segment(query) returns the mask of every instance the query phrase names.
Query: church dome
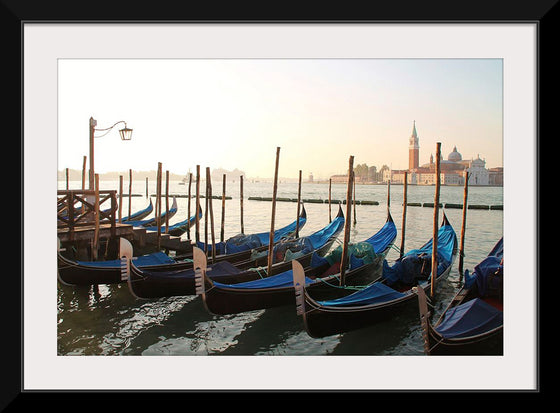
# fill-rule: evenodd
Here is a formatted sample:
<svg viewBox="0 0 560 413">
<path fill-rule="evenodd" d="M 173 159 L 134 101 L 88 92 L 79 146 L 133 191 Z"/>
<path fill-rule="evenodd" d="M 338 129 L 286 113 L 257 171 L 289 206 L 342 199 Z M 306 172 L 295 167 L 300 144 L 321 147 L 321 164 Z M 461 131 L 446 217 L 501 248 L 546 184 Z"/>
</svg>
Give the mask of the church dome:
<svg viewBox="0 0 560 413">
<path fill-rule="evenodd" d="M 453 149 L 453 150 L 448 156 L 448 160 L 454 162 L 458 162 L 462 160 L 462 156 L 457 150 L 456 145 Z"/>
</svg>

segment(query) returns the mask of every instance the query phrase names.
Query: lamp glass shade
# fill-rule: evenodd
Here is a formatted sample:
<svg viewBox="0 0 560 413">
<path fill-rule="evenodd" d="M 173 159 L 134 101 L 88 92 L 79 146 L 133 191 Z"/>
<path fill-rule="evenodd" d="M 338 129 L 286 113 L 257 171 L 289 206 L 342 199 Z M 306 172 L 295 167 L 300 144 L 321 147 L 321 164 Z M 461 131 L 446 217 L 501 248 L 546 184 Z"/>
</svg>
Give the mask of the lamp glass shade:
<svg viewBox="0 0 560 413">
<path fill-rule="evenodd" d="M 132 134 L 132 129 L 126 127 L 118 131 L 121 137 L 121 139 L 126 141 L 131 140 Z"/>
</svg>

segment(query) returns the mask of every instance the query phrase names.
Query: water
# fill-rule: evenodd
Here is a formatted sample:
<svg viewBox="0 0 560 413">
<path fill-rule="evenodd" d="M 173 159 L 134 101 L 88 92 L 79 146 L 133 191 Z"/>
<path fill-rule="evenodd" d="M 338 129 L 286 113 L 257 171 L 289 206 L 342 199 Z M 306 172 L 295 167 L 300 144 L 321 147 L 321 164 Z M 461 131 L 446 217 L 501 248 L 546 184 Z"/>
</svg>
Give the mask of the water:
<svg viewBox="0 0 560 413">
<path fill-rule="evenodd" d="M 414 306 L 385 322 L 364 329 L 319 339 L 308 337 L 300 317 L 296 315 L 295 305 L 225 316 L 215 316 L 206 311 L 199 297 L 193 296 L 138 300 L 131 295 L 126 284 L 85 287 L 68 287 L 58 283 L 58 355 L 158 355 L 162 356 L 253 355 L 423 355 L 418 309 Z M 481 210 L 469 209 L 467 213 L 464 267 L 471 270 L 488 253 L 503 233 L 503 212 L 499 210 Z M 356 200 L 377 200 L 380 205 L 356 205 L 356 224 L 351 227 L 351 242 L 368 238 L 385 223 L 387 208 L 387 185 L 356 185 Z M 270 229 L 271 202 L 247 200 L 251 196 L 272 196 L 272 183 L 244 180 L 244 227 L 247 234 Z M 433 208 L 408 206 L 406 215 L 405 250 L 419 247 L 432 236 Z M 225 239 L 240 233 L 239 183 L 228 182 L 226 193 L 232 200 L 226 200 Z M 303 237 L 328 224 L 328 204 L 305 203 L 307 222 L 301 233 Z M 469 187 L 468 204 L 503 205 L 503 191 L 501 187 Z M 435 316 L 441 313 L 459 286 L 457 259 L 449 278 L 438 285 Z M 390 189 L 390 210 L 398 230 L 395 246 L 400 246 L 401 236 L 403 186 L 393 184 Z M 281 227 L 295 220 L 297 209 L 296 202 L 277 202 L 275 227 Z M 407 202 L 434 202 L 434 186 L 408 186 Z M 328 199 L 328 184 L 302 183 L 302 198 Z M 443 186 L 440 193 L 440 202 L 463 204 L 463 187 Z M 133 212 L 146 207 L 145 182 L 133 181 L 132 193 L 143 195 L 131 198 Z M 297 198 L 297 183 L 279 182 L 277 197 Z M 460 238 L 462 218 L 462 209 L 446 209 L 446 215 Z M 170 224 L 187 217 L 187 198 L 177 198 L 179 212 L 171 219 Z M 217 240 L 221 218 L 221 200 L 212 200 Z M 346 184 L 332 185 L 332 199 L 346 199 Z M 170 181 L 169 194 L 186 194 L 189 186 Z M 100 189 L 118 189 L 118 181 L 101 181 Z M 221 196 L 222 181 L 213 183 L 213 194 Z M 386 258 L 391 262 L 398 257 L 398 252 L 392 249 Z M 79 189 L 82 182 L 70 182 L 70 189 Z M 123 215 L 128 214 L 128 201 L 123 199 Z M 149 194 L 155 193 L 155 183 L 149 183 Z M 339 206 L 332 205 L 332 217 L 336 215 Z M 65 182 L 59 182 L 59 189 L 65 188 Z M 123 192 L 128 194 L 128 181 Z"/>
</svg>

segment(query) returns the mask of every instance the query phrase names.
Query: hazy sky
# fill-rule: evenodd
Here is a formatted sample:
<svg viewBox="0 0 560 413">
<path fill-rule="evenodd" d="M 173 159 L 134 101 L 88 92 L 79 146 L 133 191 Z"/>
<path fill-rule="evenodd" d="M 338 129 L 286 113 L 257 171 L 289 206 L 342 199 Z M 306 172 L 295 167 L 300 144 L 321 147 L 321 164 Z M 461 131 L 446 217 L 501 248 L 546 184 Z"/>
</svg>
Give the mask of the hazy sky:
<svg viewBox="0 0 560 413">
<path fill-rule="evenodd" d="M 440 141 L 444 158 L 456 147 L 465 159 L 481 157 L 488 167 L 502 166 L 502 59 L 59 59 L 58 64 L 58 169 L 82 169 L 83 156 L 89 156 L 88 127 L 90 116 L 98 121 L 98 128 L 106 128 L 123 119 L 133 131 L 132 141 L 122 142 L 118 134 L 121 124 L 108 134 L 95 139 L 95 172 L 157 169 L 157 163 L 162 161 L 163 169 L 183 175 L 198 166 L 212 168 L 241 169 L 250 177 L 273 177 L 276 146 L 281 146 L 279 176 L 297 178 L 300 168 L 305 178 L 310 172 L 318 179 L 346 172 L 349 155 L 355 155 L 354 163 L 380 167 L 385 164 L 395 169 L 408 169 L 408 140 L 415 119 L 420 145 L 420 163 L 426 163 Z"/>
</svg>

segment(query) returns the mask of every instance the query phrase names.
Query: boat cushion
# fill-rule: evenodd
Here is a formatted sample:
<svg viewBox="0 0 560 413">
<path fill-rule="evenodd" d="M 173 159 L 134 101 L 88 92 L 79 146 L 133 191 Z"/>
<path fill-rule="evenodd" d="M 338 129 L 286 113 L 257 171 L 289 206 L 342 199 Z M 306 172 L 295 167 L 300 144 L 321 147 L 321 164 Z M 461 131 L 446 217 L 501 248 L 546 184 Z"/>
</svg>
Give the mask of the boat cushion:
<svg viewBox="0 0 560 413">
<path fill-rule="evenodd" d="M 491 330 L 503 325 L 503 313 L 481 299 L 475 298 L 451 309 L 447 312 L 443 320 L 435 329 L 438 332 L 445 338 L 461 338 L 480 334 Z"/>
</svg>

